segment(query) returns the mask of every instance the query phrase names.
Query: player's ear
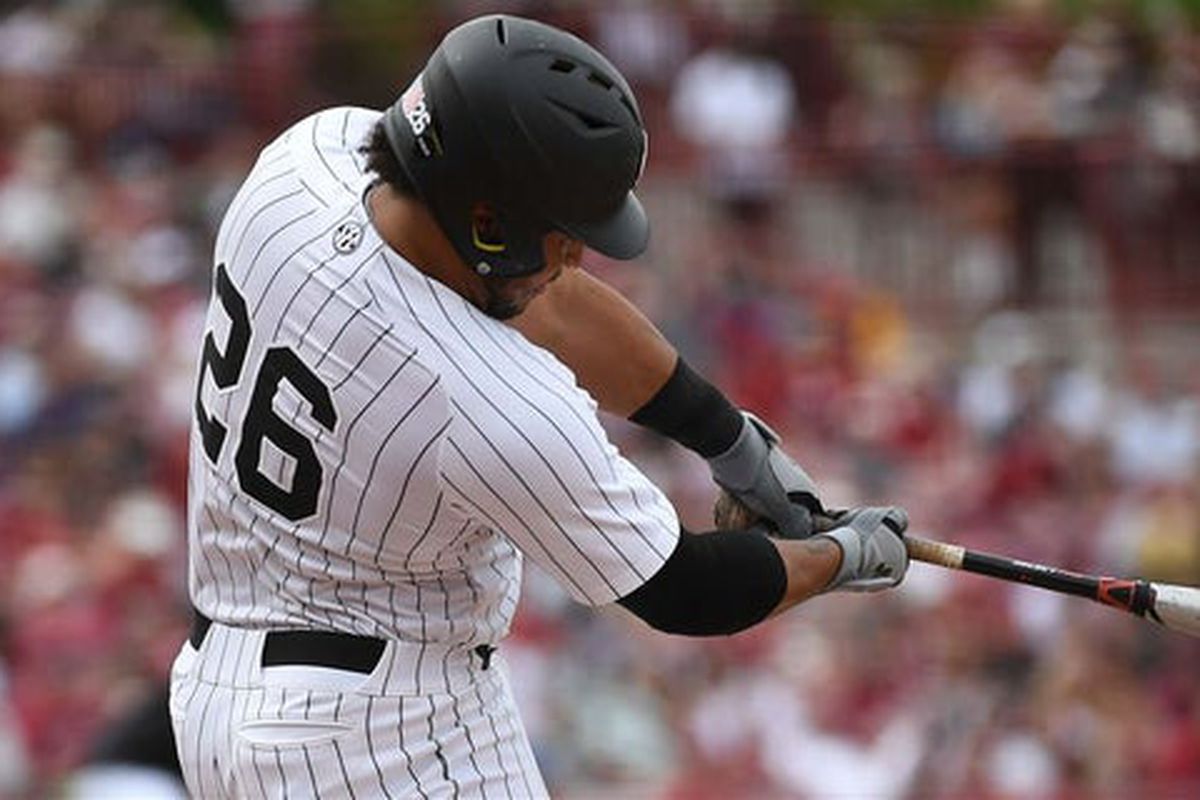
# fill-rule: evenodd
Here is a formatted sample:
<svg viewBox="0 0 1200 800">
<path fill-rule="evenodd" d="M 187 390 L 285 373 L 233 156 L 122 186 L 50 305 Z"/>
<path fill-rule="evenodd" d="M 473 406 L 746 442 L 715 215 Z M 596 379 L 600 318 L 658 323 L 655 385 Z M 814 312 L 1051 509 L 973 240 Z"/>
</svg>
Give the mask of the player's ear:
<svg viewBox="0 0 1200 800">
<path fill-rule="evenodd" d="M 492 204 L 485 202 L 478 202 L 473 205 L 471 212 L 471 224 L 473 244 L 481 251 L 492 253 L 501 253 L 507 249 L 504 230 L 497 213 Z"/>
</svg>

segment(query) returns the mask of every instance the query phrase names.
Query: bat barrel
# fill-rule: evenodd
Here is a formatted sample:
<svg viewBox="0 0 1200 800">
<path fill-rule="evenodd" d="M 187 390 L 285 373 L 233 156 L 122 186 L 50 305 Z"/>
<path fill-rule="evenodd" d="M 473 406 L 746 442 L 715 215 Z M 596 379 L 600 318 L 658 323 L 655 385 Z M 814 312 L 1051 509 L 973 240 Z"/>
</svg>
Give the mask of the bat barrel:
<svg viewBox="0 0 1200 800">
<path fill-rule="evenodd" d="M 1152 619 L 1173 630 L 1194 636 L 1200 636 L 1200 589 L 1191 587 L 1165 584 L 1152 584 L 1150 589 L 1153 593 L 1152 604 L 1147 613 Z"/>
</svg>

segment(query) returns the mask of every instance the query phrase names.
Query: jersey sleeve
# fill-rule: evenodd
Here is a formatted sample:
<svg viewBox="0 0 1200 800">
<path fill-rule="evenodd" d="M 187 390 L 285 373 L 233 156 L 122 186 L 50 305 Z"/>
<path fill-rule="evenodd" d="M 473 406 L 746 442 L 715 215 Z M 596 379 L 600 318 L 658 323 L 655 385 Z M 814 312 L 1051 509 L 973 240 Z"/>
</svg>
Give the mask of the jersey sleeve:
<svg viewBox="0 0 1200 800">
<path fill-rule="evenodd" d="M 594 401 L 570 379 L 570 372 L 514 333 L 496 326 L 489 339 L 474 344 L 482 356 L 475 371 L 452 381 L 451 424 L 441 453 L 443 478 L 452 499 L 480 523 L 503 533 L 527 556 L 555 578 L 577 600 L 592 606 L 614 601 L 642 585 L 661 568 L 674 549 L 680 528 L 675 510 L 662 491 L 617 451 L 599 422 Z"/>
</svg>

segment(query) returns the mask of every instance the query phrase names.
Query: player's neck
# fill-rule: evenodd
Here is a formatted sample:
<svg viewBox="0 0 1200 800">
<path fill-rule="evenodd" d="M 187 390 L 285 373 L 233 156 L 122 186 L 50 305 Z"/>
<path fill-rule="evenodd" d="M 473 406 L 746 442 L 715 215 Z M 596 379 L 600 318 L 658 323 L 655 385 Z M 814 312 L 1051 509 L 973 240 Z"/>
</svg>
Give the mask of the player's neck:
<svg viewBox="0 0 1200 800">
<path fill-rule="evenodd" d="M 386 244 L 421 272 L 444 284 L 470 301 L 475 302 L 482 291 L 479 277 L 465 265 L 424 205 L 412 198 L 402 195 L 382 182 L 368 193 L 366 204 L 374 227 Z"/>
</svg>

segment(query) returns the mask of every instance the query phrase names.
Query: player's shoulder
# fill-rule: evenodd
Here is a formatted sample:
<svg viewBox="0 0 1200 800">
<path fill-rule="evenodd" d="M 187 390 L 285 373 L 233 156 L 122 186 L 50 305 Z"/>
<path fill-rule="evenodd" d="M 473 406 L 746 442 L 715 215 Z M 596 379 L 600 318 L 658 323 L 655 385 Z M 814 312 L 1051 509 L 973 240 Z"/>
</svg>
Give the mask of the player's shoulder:
<svg viewBox="0 0 1200 800">
<path fill-rule="evenodd" d="M 378 110 L 354 106 L 334 106 L 315 111 L 293 122 L 273 139 L 264 150 L 278 149 L 284 146 L 295 146 L 314 141 L 323 147 L 355 148 L 362 144 L 373 125 L 380 119 L 382 112 Z"/>
<path fill-rule="evenodd" d="M 263 148 L 248 182 L 253 183 L 258 172 L 276 174 L 283 168 L 294 174 L 307 190 L 326 205 L 336 204 L 340 200 L 357 201 L 370 178 L 367 168 L 367 159 L 361 148 L 367 141 L 372 128 L 381 115 L 380 111 L 354 106 L 339 106 L 319 110 L 296 121 Z"/>
<path fill-rule="evenodd" d="M 300 120 L 293 127 L 307 134 L 308 140 L 320 148 L 340 150 L 357 149 L 364 143 L 372 128 L 381 117 L 381 111 L 355 106 L 338 106 L 320 110 Z"/>
</svg>

